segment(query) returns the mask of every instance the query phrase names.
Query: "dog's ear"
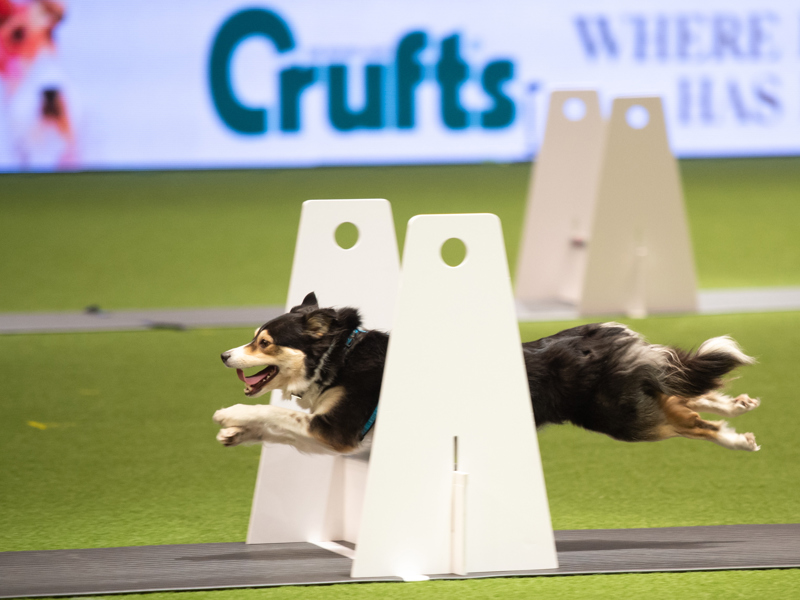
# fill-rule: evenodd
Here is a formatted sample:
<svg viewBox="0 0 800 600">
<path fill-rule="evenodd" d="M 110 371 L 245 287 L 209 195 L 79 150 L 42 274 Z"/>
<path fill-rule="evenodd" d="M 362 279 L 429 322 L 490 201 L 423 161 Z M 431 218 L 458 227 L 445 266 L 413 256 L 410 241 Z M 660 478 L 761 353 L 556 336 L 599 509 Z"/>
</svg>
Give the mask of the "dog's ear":
<svg viewBox="0 0 800 600">
<path fill-rule="evenodd" d="M 294 307 L 289 311 L 292 313 L 302 313 L 309 312 L 315 310 L 319 308 L 317 299 L 314 292 L 310 292 L 312 293 L 307 294 L 303 301 L 300 305 Z"/>
<path fill-rule="evenodd" d="M 335 316 L 329 310 L 318 310 L 307 313 L 304 318 L 304 333 L 316 338 L 320 338 L 328 332 Z"/>
</svg>

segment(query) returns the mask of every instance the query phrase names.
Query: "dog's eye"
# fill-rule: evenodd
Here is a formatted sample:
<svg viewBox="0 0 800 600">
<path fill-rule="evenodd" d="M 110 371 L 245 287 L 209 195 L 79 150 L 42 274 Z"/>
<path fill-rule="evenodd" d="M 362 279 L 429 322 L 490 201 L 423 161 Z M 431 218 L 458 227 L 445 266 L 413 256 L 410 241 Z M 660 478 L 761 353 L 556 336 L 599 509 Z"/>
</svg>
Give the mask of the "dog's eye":
<svg viewBox="0 0 800 600">
<path fill-rule="evenodd" d="M 260 340 L 259 344 L 261 348 L 265 348 L 271 344 L 272 343 L 267 340 L 264 339 Z"/>
</svg>

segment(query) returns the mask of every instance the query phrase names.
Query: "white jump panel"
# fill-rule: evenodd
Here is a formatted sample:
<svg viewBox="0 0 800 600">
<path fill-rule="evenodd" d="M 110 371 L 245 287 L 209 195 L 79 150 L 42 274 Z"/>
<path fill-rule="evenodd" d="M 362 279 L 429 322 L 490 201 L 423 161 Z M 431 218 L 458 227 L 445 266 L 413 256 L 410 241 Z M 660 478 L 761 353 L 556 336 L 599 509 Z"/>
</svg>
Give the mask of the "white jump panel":
<svg viewBox="0 0 800 600">
<path fill-rule="evenodd" d="M 321 306 L 352 306 L 360 308 L 366 328 L 391 329 L 399 278 L 399 258 L 390 202 L 380 199 L 358 200 L 314 200 L 303 203 L 286 310 L 299 304 L 307 293 L 315 291 Z M 307 456 L 288 446 L 263 445 L 247 539 L 247 543 L 313 542 L 343 539 L 355 541 L 366 467 L 359 460 L 330 456 Z M 346 251 L 338 245 L 334 237 L 337 227 L 344 222 L 353 223 L 359 230 L 358 242 Z M 272 403 L 300 410 L 293 401 L 282 399 L 279 392 L 273 394 Z"/>
<path fill-rule="evenodd" d="M 656 312 L 697 312 L 696 276 L 677 162 L 670 151 L 660 98 L 655 97 L 615 98 L 607 130 L 604 154 L 600 175 L 580 310 L 582 314 L 624 313 L 637 318 Z"/>
<path fill-rule="evenodd" d="M 389 348 L 370 463 L 364 507 L 352 573 L 354 577 L 394 575 L 410 579 L 426 574 L 449 573 L 453 568 L 470 572 L 557 568 L 556 553 L 500 222 L 495 215 L 431 215 L 414 217 L 409 223 L 404 251 L 401 288 Z M 466 259 L 457 267 L 447 266 L 441 258 L 441 246 L 448 238 L 460 238 L 467 247 Z M 455 441 L 458 437 L 457 469 L 468 482 L 460 487 L 463 498 L 454 497 Z"/>
<path fill-rule="evenodd" d="M 525 220 L 516 273 L 516 297 L 524 303 L 556 300 L 576 304 L 580 301 L 586 264 L 587 246 L 590 240 L 598 177 L 604 142 L 605 122 L 601 115 L 597 92 L 589 90 L 556 91 L 551 94 L 544 138 L 532 170 Z"/>
</svg>

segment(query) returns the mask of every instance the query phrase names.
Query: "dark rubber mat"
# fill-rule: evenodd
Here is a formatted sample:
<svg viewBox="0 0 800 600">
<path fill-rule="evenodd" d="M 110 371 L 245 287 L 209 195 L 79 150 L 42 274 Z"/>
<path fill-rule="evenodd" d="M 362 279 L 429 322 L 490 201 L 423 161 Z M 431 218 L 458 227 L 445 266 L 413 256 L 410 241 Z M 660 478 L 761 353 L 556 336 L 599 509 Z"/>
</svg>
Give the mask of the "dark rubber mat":
<svg viewBox="0 0 800 600">
<path fill-rule="evenodd" d="M 352 560 L 308 543 L 251 545 L 240 543 L 132 547 L 99 549 L 8 552 L 0 553 L 0 598 L 233 588 L 342 583 L 361 581 L 401 581 L 397 578 L 353 579 L 349 575 Z M 556 539 L 560 568 L 554 570 L 475 573 L 463 578 L 514 576 L 547 576 L 613 573 L 780 568 L 800 567 L 800 524 L 785 525 L 748 525 L 644 529 L 556 531 Z M 463 579 L 457 575 L 442 574 L 431 579 Z"/>
</svg>

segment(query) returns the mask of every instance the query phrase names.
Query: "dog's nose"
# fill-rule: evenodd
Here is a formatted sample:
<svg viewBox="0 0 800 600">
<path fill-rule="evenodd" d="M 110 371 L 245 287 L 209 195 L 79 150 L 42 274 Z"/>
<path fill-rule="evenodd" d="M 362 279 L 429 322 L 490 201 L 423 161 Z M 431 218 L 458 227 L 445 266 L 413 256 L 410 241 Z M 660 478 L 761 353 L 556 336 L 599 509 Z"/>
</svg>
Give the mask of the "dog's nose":
<svg viewBox="0 0 800 600">
<path fill-rule="evenodd" d="M 230 356 L 229 352 L 224 352 L 220 355 L 221 357 L 221 359 L 224 364 L 227 365 L 227 361 Z"/>
</svg>

